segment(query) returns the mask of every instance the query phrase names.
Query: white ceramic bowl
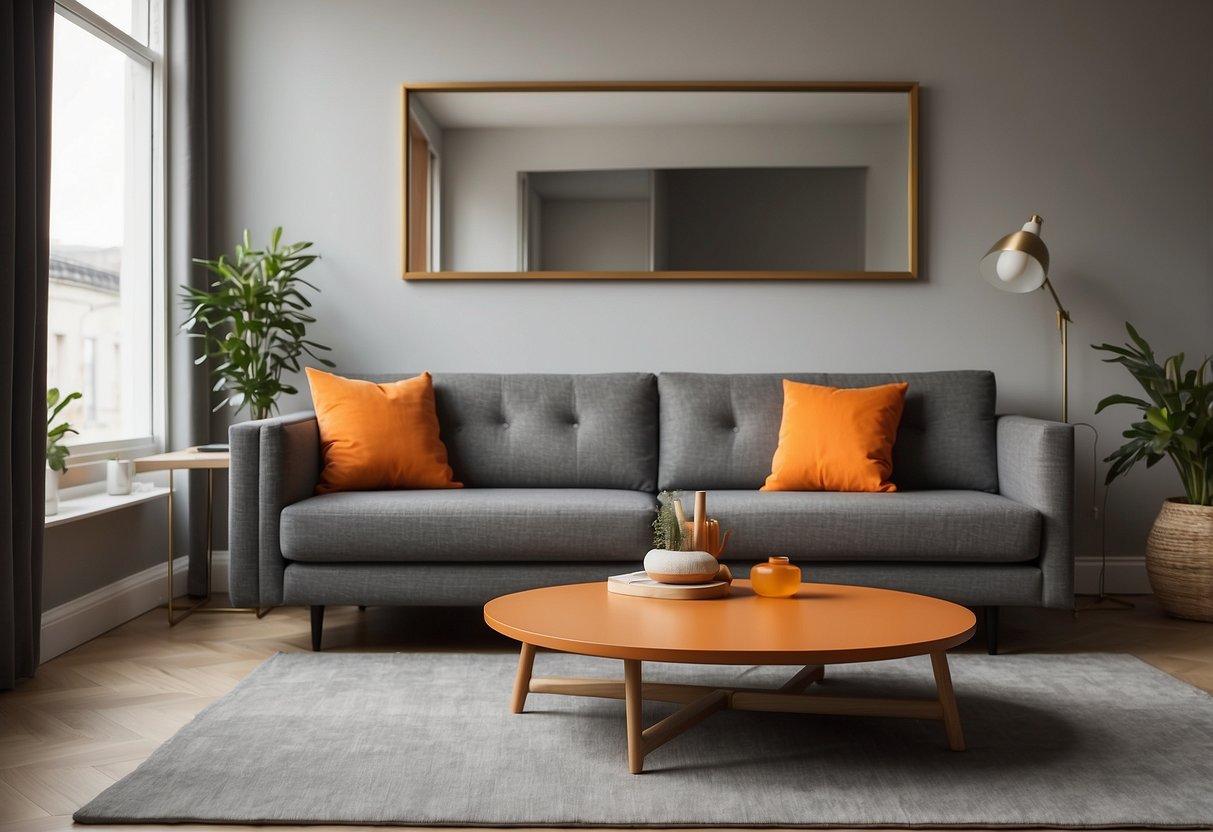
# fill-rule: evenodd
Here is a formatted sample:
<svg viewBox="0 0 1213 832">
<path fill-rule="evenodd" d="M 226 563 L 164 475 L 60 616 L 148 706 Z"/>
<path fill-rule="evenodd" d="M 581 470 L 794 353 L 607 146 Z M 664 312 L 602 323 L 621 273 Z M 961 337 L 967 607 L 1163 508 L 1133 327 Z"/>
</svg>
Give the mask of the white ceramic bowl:
<svg viewBox="0 0 1213 832">
<path fill-rule="evenodd" d="M 704 583 L 713 579 L 719 570 L 719 563 L 710 553 L 703 551 L 677 551 L 661 549 L 651 549 L 644 558 L 644 569 L 650 579 L 661 583 L 684 584 Z"/>
</svg>

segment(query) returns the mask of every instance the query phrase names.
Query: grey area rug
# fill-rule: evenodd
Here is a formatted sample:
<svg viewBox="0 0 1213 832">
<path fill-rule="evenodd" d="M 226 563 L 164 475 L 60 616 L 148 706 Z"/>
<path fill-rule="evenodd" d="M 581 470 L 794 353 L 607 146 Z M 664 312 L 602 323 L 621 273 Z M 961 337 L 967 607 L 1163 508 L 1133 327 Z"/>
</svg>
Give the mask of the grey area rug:
<svg viewBox="0 0 1213 832">
<path fill-rule="evenodd" d="M 649 755 L 643 775 L 628 775 L 622 701 L 531 694 L 525 715 L 509 714 L 514 655 L 463 654 L 278 654 L 204 711 L 133 772 L 77 812 L 80 822 L 339 823 L 453 825 L 593 825 L 866 826 L 870 825 L 1213 826 L 1213 698 L 1131 657 L 1114 655 L 1018 656 L 955 655 L 952 668 L 968 750 L 949 752 L 941 723 L 912 720 L 722 712 Z M 933 696 L 929 658 L 918 659 L 830 668 L 822 693 Z M 645 679 L 746 685 L 780 684 L 794 669 L 645 665 Z M 621 678 L 621 662 L 540 652 L 535 675 L 579 675 Z M 649 722 L 671 711 L 672 705 L 645 705 Z"/>
</svg>

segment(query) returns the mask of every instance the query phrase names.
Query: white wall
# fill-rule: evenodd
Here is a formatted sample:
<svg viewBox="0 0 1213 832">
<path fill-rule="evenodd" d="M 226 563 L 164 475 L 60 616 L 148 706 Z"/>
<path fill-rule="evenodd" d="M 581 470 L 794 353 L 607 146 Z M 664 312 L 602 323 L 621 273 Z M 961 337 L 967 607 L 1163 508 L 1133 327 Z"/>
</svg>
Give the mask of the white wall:
<svg viewBox="0 0 1213 832">
<path fill-rule="evenodd" d="M 446 130 L 443 200 L 443 262 L 450 271 L 511 271 L 518 262 L 518 174 L 522 171 L 615 170 L 714 167 L 867 167 L 867 258 L 869 270 L 906 271 L 907 176 L 905 129 L 888 125 L 800 126 L 759 126 L 719 126 L 708 129 L 682 126 L 599 128 L 487 128 Z"/>
<path fill-rule="evenodd" d="M 1085 345 L 1120 338 L 1129 318 L 1165 353 L 1213 351 L 1213 151 L 1213 4 L 1197 0 L 997 0 L 675 0 L 422 2 L 418 0 L 216 0 L 213 7 L 213 241 L 234 240 L 247 224 L 258 240 L 283 223 L 288 238 L 313 239 L 324 258 L 309 274 L 322 288 L 313 335 L 334 348 L 340 370 L 388 372 L 405 369 L 512 371 L 700 370 L 716 371 L 993 369 L 999 378 L 999 409 L 1043 416 L 1058 415 L 1058 342 L 1048 295 L 1004 295 L 978 281 L 976 264 L 991 243 L 1037 212 L 1044 217 L 1056 289 L 1073 313 L 1071 413 L 1100 428 L 1099 457 L 1110 451 L 1129 414 L 1122 410 L 1091 416 L 1099 397 L 1131 389 L 1129 377 Z M 492 80 L 680 80 L 684 79 L 917 80 L 922 88 L 922 280 L 893 283 L 534 282 L 408 283 L 400 281 L 400 82 Z M 1180 488 L 1174 474 L 1162 465 L 1113 487 L 1107 543 L 1111 555 L 1138 555 L 1160 500 Z M 1079 433 L 1079 500 L 1091 505 L 1091 433 Z M 1096 552 L 1097 525 L 1085 513 L 1079 531 L 1080 554 Z"/>
</svg>

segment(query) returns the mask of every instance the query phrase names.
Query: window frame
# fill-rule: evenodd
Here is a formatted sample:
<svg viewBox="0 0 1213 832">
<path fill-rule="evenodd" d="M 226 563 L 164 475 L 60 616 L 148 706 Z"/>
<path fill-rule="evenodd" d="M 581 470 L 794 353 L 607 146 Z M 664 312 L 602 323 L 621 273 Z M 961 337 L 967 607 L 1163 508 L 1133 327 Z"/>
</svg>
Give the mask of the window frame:
<svg viewBox="0 0 1213 832">
<path fill-rule="evenodd" d="M 167 426 L 168 390 L 166 371 L 168 305 L 166 243 L 167 233 L 166 192 L 167 68 L 164 55 L 166 14 L 164 0 L 148 0 L 148 41 L 146 45 L 76 0 L 54 0 L 55 13 L 147 68 L 151 76 L 150 109 L 147 128 L 149 132 L 149 248 L 150 296 L 149 300 L 151 359 L 151 434 L 97 442 L 65 442 L 71 453 L 61 485 L 67 487 L 105 481 L 106 460 L 118 458 L 131 459 L 156 453 L 164 449 Z"/>
</svg>

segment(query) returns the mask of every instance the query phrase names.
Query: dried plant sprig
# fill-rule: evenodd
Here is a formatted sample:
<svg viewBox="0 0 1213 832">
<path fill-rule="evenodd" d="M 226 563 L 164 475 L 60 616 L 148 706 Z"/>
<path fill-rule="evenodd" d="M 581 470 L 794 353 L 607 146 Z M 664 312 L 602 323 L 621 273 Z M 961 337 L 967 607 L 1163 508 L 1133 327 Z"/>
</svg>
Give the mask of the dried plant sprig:
<svg viewBox="0 0 1213 832">
<path fill-rule="evenodd" d="M 664 491 L 658 494 L 659 505 L 656 518 L 653 522 L 653 547 L 657 549 L 664 549 L 677 551 L 682 550 L 684 541 L 683 529 L 674 507 L 675 502 L 679 499 L 681 492 L 677 491 Z"/>
</svg>

